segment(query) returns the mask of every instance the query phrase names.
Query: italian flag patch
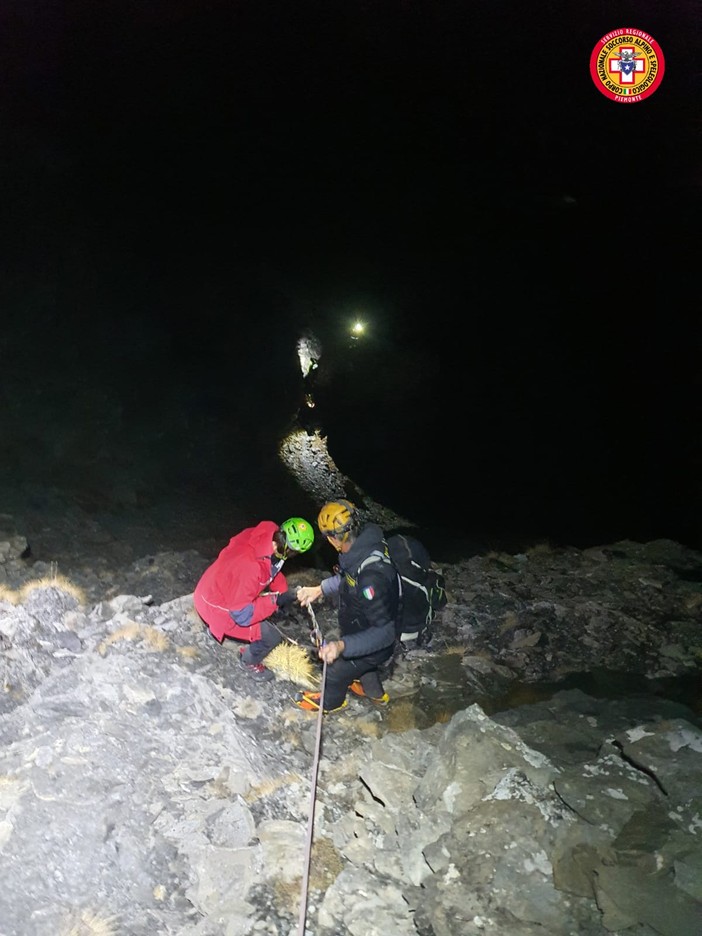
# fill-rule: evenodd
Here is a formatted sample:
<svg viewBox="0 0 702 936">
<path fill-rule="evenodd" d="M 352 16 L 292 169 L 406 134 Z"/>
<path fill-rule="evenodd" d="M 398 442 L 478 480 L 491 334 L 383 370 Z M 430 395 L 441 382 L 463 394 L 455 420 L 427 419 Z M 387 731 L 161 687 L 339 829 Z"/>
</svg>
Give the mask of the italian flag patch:
<svg viewBox="0 0 702 936">
<path fill-rule="evenodd" d="M 368 601 L 373 600 L 375 592 L 373 586 L 369 586 L 363 589 L 363 595 Z"/>
</svg>

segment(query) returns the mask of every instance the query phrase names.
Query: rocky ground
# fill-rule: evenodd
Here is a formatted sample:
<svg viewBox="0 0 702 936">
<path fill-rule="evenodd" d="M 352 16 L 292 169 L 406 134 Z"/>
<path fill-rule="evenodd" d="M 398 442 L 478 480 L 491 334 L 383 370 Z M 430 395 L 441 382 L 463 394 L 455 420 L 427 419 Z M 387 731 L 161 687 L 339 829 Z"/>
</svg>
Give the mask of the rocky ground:
<svg viewBox="0 0 702 936">
<path fill-rule="evenodd" d="M 698 685 L 702 650 L 702 555 L 672 542 L 621 542 L 585 550 L 536 547 L 522 554 L 486 553 L 444 567 L 449 594 L 431 649 L 400 656 L 385 683 L 392 699 L 385 708 L 353 697 L 345 711 L 322 720 L 293 706 L 300 673 L 260 685 L 239 668 L 235 644 L 213 642 L 193 611 L 190 592 L 210 558 L 194 549 L 149 553 L 120 565 L 105 547 L 120 541 L 93 522 L 102 561 L 62 549 L 60 569 L 45 555 L 38 559 L 15 517 L 4 516 L 0 543 L 0 664 L 2 668 L 0 787 L 1 936 L 244 936 L 251 933 L 321 936 L 422 936 L 616 934 L 695 936 L 702 930 L 702 731 L 698 693 L 675 702 L 673 686 Z M 297 608 L 278 622 L 289 643 L 311 651 L 308 616 Z M 591 675 L 590 692 L 544 686 L 584 672 Z M 317 581 L 320 569 L 290 566 L 291 584 Z M 334 626 L 334 608 L 321 606 L 316 617 L 325 633 Z M 67 515 L 69 531 L 80 515 Z"/>
<path fill-rule="evenodd" d="M 313 660 L 309 616 L 297 607 L 276 619 L 291 651 L 306 665 L 276 669 L 276 681 L 260 684 L 239 668 L 236 643 L 216 644 L 193 611 L 191 593 L 200 574 L 236 529 L 263 516 L 309 514 L 328 496 L 348 495 L 388 530 L 412 525 L 375 502 L 339 472 L 319 435 L 291 434 L 280 450 L 286 472 L 274 471 L 222 516 L 220 490 L 213 490 L 209 509 L 173 489 L 150 503 L 126 481 L 101 497 L 78 485 L 75 496 L 25 480 L 2 490 L 6 513 L 0 518 L 0 871 L 0 936 L 294 936 L 511 936 L 698 935 L 702 930 L 702 733 L 699 679 L 702 662 L 702 554 L 671 541 L 619 542 L 583 550 L 536 545 L 521 552 L 472 552 L 443 566 L 450 595 L 430 649 L 399 655 L 385 680 L 392 701 L 384 708 L 354 697 L 342 712 L 324 719 L 298 710 L 291 700 L 301 684 L 322 674 Z M 332 559 L 320 547 L 285 568 L 291 585 L 317 582 Z M 325 634 L 335 627 L 334 608 L 320 605 L 316 617 Z"/>
</svg>

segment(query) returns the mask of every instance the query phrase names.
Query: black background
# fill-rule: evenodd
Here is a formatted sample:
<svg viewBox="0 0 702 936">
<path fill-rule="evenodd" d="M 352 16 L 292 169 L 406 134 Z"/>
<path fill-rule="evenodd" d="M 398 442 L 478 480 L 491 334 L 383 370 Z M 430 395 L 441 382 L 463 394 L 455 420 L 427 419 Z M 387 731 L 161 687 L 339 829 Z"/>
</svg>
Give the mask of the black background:
<svg viewBox="0 0 702 936">
<path fill-rule="evenodd" d="M 624 537 L 647 539 L 665 536 L 700 547 L 699 515 L 700 18 L 691 3 L 521 4 L 438 2 L 109 2 L 61 4 L 5 1 L 0 20 L 2 64 L 2 351 L 4 411 L 15 414 L 3 433 L 4 469 L 56 484 L 89 449 L 140 476 L 142 485 L 178 485 L 192 508 L 205 489 L 235 493 L 247 472 L 256 477 L 298 409 L 303 389 L 294 347 L 301 333 L 312 331 L 324 346 L 315 385 L 317 415 L 339 468 L 376 499 L 420 523 L 491 541 L 544 537 L 581 546 Z M 601 35 L 621 27 L 646 30 L 662 46 L 667 68 L 658 92 L 636 105 L 619 105 L 600 95 L 589 75 L 589 56 Z M 84 443 L 45 442 L 58 423 Z M 357 315 L 369 326 L 365 338 L 352 342 L 347 328 Z"/>
</svg>

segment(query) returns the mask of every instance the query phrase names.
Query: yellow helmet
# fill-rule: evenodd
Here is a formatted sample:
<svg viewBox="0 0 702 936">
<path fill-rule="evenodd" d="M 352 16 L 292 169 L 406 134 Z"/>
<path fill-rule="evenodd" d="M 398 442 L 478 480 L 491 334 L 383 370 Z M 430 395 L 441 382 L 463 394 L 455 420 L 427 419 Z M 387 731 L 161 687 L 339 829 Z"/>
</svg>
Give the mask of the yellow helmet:
<svg viewBox="0 0 702 936">
<path fill-rule="evenodd" d="M 332 536 L 339 537 L 348 532 L 354 525 L 356 514 L 356 506 L 345 498 L 325 503 L 318 516 L 318 526 L 321 533 L 325 536 Z"/>
</svg>

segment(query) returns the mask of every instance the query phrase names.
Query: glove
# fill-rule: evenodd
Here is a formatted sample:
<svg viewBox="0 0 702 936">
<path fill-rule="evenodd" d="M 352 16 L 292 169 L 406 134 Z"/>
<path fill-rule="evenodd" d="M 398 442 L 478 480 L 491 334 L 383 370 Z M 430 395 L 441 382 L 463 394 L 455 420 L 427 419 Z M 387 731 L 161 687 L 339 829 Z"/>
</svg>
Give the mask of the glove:
<svg viewBox="0 0 702 936">
<path fill-rule="evenodd" d="M 297 592 L 289 589 L 278 594 L 276 600 L 276 604 L 278 608 L 287 608 L 297 599 Z"/>
<path fill-rule="evenodd" d="M 238 610 L 229 610 L 229 614 L 234 621 L 238 626 L 245 627 L 250 626 L 253 616 L 254 607 L 252 603 L 251 603 Z"/>
</svg>

